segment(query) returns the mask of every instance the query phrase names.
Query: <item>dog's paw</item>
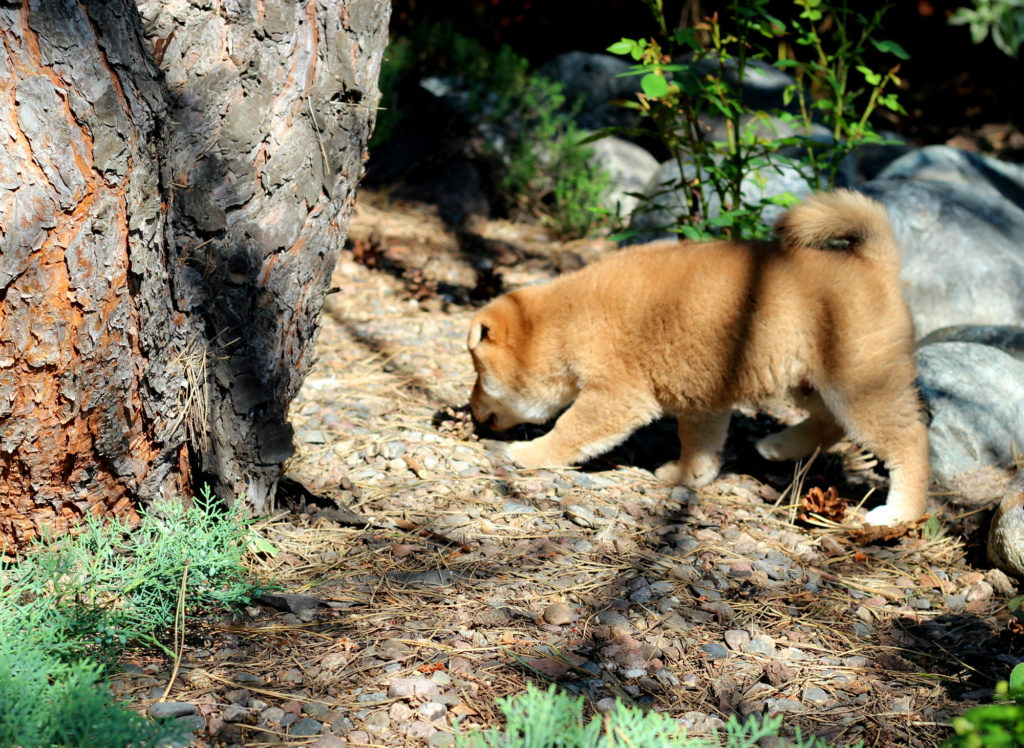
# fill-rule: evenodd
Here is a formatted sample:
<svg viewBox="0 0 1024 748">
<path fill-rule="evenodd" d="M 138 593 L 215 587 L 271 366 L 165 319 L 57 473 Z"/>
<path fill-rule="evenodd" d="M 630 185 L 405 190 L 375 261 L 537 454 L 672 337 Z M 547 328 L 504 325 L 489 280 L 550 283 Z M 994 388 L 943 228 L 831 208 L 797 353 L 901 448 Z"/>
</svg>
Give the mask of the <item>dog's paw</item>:
<svg viewBox="0 0 1024 748">
<path fill-rule="evenodd" d="M 507 450 L 510 458 L 520 468 L 535 468 L 555 466 L 557 462 L 552 459 L 542 445 L 537 445 L 537 440 L 513 442 L 509 445 Z"/>
<path fill-rule="evenodd" d="M 699 488 L 706 485 L 715 479 L 719 472 L 720 464 L 717 457 L 705 455 L 684 461 L 682 460 L 669 462 L 655 471 L 655 476 L 658 480 L 671 485 L 682 485 L 692 488 Z"/>
<path fill-rule="evenodd" d="M 885 504 L 870 510 L 866 515 L 864 519 L 864 524 L 879 527 L 892 527 L 901 523 L 910 522 L 918 518 L 913 516 L 907 516 L 898 509 L 892 506 Z"/>
</svg>

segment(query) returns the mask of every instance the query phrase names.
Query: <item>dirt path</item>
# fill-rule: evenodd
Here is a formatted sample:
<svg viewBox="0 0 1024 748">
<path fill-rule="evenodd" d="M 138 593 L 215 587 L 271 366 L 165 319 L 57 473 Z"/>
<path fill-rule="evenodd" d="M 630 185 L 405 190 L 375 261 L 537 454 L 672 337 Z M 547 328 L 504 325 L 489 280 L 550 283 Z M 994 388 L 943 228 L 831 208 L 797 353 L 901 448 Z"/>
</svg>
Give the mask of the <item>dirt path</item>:
<svg viewBox="0 0 1024 748">
<path fill-rule="evenodd" d="M 289 467 L 294 502 L 260 530 L 280 551 L 259 563 L 291 592 L 317 598 L 286 612 L 251 607 L 250 619 L 197 632 L 170 699 L 195 702 L 207 720 L 203 745 L 310 742 L 323 731 L 321 745 L 444 745 L 457 717 L 470 726 L 495 722 L 495 698 L 521 691 L 526 682 L 555 678 L 602 710 L 612 695 L 671 714 L 701 733 L 731 714 L 784 713 L 787 732 L 800 725 L 843 746 L 863 737 L 869 746 L 936 746 L 948 722 L 1009 672 L 1021 642 L 1007 625 L 1005 577 L 966 564 L 969 549 L 956 533 L 928 527 L 898 541 L 859 546 L 848 529 L 797 523 L 792 496 L 837 481 L 842 495 L 861 496 L 879 482 L 869 460 L 847 448 L 848 481 L 840 480 L 843 456 L 819 460 L 804 476 L 804 491 L 788 490 L 794 466 L 769 469 L 752 461 L 746 437 L 767 422 L 764 417 L 737 421 L 727 473 L 701 495 L 657 485 L 647 468 L 672 450 L 672 426 L 658 425 L 584 471 L 512 472 L 472 435 L 463 410 L 473 375 L 463 342 L 472 308 L 467 299 L 496 291 L 498 273 L 508 286 L 542 278 L 612 248 L 601 242 L 554 244 L 536 228 L 493 222 L 460 236 L 446 230 L 427 209 L 365 196 L 351 228 L 353 251 L 342 257 L 323 318 L 318 361 L 291 411 L 300 451 Z M 166 664 L 154 662 L 139 675 L 159 687 Z M 140 690 L 127 675 L 124 688 Z"/>
</svg>

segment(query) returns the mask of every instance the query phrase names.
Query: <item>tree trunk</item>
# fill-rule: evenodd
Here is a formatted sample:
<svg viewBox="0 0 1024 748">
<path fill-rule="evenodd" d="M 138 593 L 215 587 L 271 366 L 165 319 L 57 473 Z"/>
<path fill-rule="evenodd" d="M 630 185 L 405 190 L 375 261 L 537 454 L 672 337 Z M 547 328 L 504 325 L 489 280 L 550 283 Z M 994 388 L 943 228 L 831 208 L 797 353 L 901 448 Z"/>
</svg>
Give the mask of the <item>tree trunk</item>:
<svg viewBox="0 0 1024 748">
<path fill-rule="evenodd" d="M 0 406 L 0 545 L 18 546 L 48 525 L 59 531 L 87 512 L 130 514 L 136 503 L 186 497 L 205 479 L 228 501 L 242 496 L 255 513 L 263 510 L 292 447 L 286 410 L 310 365 L 321 304 L 344 237 L 378 96 L 376 81 L 387 28 L 387 0 L 191 0 L 106 0 L 86 5 L 64 0 L 32 0 L 14 5 L 0 1 Z"/>
</svg>

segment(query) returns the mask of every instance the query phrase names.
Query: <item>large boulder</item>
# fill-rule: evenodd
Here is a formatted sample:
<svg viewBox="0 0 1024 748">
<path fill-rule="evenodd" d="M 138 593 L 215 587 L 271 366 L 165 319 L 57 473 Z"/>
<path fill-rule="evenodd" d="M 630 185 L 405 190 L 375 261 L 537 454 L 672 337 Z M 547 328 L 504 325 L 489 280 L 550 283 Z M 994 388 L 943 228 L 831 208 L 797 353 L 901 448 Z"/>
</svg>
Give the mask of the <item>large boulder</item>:
<svg viewBox="0 0 1024 748">
<path fill-rule="evenodd" d="M 594 151 L 594 162 L 607 172 L 611 178 L 611 186 L 609 192 L 605 197 L 603 207 L 622 216 L 630 216 L 640 200 L 634 195 L 642 192 L 659 168 L 658 160 L 641 146 L 617 137 L 606 137 L 588 144 Z"/>
<path fill-rule="evenodd" d="M 877 179 L 894 179 L 942 182 L 976 188 L 1007 199 L 1019 208 L 1024 209 L 1024 165 L 1006 162 L 990 157 L 942 145 L 934 145 L 909 152 L 892 162 L 878 174 Z"/>
<path fill-rule="evenodd" d="M 686 161 L 681 166 L 675 159 L 662 163 L 643 191 L 647 197 L 633 214 L 629 228 L 637 232 L 629 241 L 638 243 L 677 235 L 671 230 L 679 217 L 688 214 L 685 188 L 680 190 L 679 185 L 690 183 L 696 178 L 704 179 L 704 173 L 698 171 L 692 162 Z M 788 192 L 797 197 L 805 197 L 812 192 L 803 169 L 794 163 L 784 162 L 773 168 L 766 168 L 747 176 L 742 183 L 742 195 L 745 202 L 756 203 L 764 198 L 779 196 Z M 762 222 L 769 226 L 778 220 L 785 208 L 773 205 L 765 208 L 762 214 Z M 721 213 L 721 203 L 709 187 L 707 191 L 709 199 L 708 216 L 713 217 Z"/>
<path fill-rule="evenodd" d="M 860 186 L 860 190 L 886 205 L 903 256 L 901 278 L 918 336 L 923 337 L 935 329 L 956 325 L 1024 325 L 1024 211 L 997 189 L 970 183 L 906 179 L 878 179 Z"/>
<path fill-rule="evenodd" d="M 1017 451 L 1024 447 L 1024 363 L 993 347 L 966 342 L 945 342 L 924 346 L 917 353 L 920 388 L 930 417 L 929 432 L 932 479 L 942 487 L 962 493 L 973 499 L 993 498 L 996 494 L 983 495 L 989 486 L 1003 487 L 999 480 L 1013 464 Z"/>
<path fill-rule="evenodd" d="M 575 122 L 583 129 L 594 130 L 610 126 L 635 127 L 639 122 L 639 116 L 634 111 L 618 106 L 615 101 L 633 99 L 640 90 L 640 76 L 622 76 L 632 65 L 624 59 L 605 54 L 572 51 L 560 55 L 541 66 L 537 72 L 542 76 L 562 84 L 567 101 L 571 105 L 579 104 Z"/>
<path fill-rule="evenodd" d="M 959 325 L 939 329 L 932 332 L 919 341 L 918 345 L 922 346 L 942 342 L 971 342 L 994 347 L 1024 362 L 1024 327 L 1020 327 L 1005 325 Z"/>
<path fill-rule="evenodd" d="M 987 553 L 989 560 L 1000 570 L 1024 579 L 1024 470 L 1022 470 L 1003 496 L 992 521 L 988 538 Z"/>
</svg>

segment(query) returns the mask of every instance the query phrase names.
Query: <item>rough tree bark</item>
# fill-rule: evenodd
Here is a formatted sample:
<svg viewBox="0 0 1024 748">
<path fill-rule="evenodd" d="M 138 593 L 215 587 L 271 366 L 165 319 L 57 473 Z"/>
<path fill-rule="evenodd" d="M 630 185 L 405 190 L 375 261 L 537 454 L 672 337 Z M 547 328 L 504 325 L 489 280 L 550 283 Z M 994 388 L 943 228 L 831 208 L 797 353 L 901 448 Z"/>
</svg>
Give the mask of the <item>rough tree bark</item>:
<svg viewBox="0 0 1024 748">
<path fill-rule="evenodd" d="M 286 410 L 310 365 L 321 304 L 344 237 L 378 97 L 376 82 L 387 32 L 388 0 L 109 0 L 85 5 L 67 0 L 0 1 L 0 404 L 0 545 L 18 546 L 48 524 L 59 531 L 86 512 L 131 513 L 136 503 L 186 497 L 205 479 L 228 501 L 243 497 L 254 512 L 262 512 L 292 448 Z"/>
</svg>

